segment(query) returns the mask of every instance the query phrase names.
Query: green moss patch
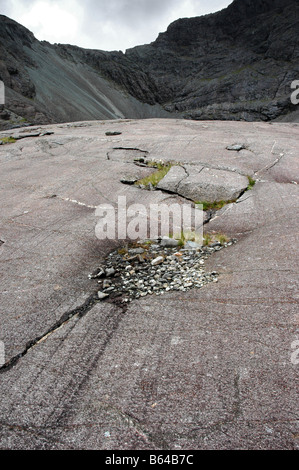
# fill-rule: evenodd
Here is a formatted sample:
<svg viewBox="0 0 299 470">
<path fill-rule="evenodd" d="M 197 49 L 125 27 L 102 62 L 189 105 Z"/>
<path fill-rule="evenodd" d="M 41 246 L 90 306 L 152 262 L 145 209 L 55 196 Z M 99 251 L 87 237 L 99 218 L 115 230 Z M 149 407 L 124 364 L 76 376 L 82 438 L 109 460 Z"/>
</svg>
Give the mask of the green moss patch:
<svg viewBox="0 0 299 470">
<path fill-rule="evenodd" d="M 11 137 L 2 137 L 4 138 L 0 138 L 0 141 L 4 144 L 8 144 L 13 143 L 17 142 L 15 141 L 17 140 Z"/>
</svg>

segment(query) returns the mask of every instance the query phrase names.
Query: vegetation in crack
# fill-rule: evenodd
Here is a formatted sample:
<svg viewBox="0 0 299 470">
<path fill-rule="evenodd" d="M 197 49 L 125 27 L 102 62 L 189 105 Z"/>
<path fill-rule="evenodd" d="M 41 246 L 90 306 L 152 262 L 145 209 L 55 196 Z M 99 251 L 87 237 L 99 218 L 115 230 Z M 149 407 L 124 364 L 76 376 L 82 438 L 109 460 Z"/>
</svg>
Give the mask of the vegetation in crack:
<svg viewBox="0 0 299 470">
<path fill-rule="evenodd" d="M 206 201 L 197 201 L 196 200 L 195 205 L 200 206 L 202 206 L 202 210 L 206 212 L 207 211 L 217 211 L 221 209 L 226 205 L 234 203 L 238 200 L 236 199 L 232 200 L 230 200 L 224 201 L 225 200 L 217 201 L 212 201 L 214 202 Z"/>
<path fill-rule="evenodd" d="M 247 190 L 252 190 L 252 189 L 255 185 L 256 184 L 256 180 L 254 180 L 251 176 L 247 176 L 249 183 L 249 184 L 247 188 Z"/>
<path fill-rule="evenodd" d="M 155 168 L 157 170 L 150 175 L 135 182 L 135 185 L 143 189 L 148 189 L 155 188 L 158 184 L 167 174 L 174 165 L 174 163 L 168 162 L 165 163 L 161 161 L 159 162 L 152 160 L 154 161 L 150 161 L 146 162 L 146 166 L 151 168 Z"/>
<path fill-rule="evenodd" d="M 223 208 L 224 206 L 238 202 L 238 199 L 246 192 L 252 190 L 256 183 L 256 180 L 251 177 L 252 176 L 247 176 L 248 181 L 248 185 L 247 187 L 244 191 L 240 193 L 238 198 L 230 200 L 208 201 L 195 201 L 194 204 L 203 208 L 201 209 L 206 212 L 212 211 L 213 212 L 217 211 Z"/>
<path fill-rule="evenodd" d="M 187 232 L 182 231 L 180 236 L 175 236 L 171 238 L 178 240 L 178 246 L 183 247 L 190 242 L 194 244 L 202 244 L 203 247 L 227 246 L 230 241 L 228 236 L 221 232 L 207 232 L 203 234 L 202 240 L 199 235 L 195 232 L 190 232 L 192 231 Z"/>
<path fill-rule="evenodd" d="M 208 232 L 203 234 L 203 246 L 208 246 L 208 247 L 221 245 L 219 246 L 226 246 L 230 241 L 229 237 L 223 233 L 219 232 Z"/>
<path fill-rule="evenodd" d="M 16 142 L 16 139 L 15 139 L 11 137 L 2 137 L 4 138 L 0 138 L 0 145 L 11 144 Z"/>
</svg>

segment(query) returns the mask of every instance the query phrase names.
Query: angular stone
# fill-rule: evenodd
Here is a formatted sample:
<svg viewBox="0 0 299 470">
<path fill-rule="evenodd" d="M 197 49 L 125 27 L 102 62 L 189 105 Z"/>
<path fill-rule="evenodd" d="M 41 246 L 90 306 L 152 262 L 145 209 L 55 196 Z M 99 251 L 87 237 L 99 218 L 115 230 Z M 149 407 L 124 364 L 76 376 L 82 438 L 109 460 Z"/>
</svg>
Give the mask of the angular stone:
<svg viewBox="0 0 299 470">
<path fill-rule="evenodd" d="M 152 266 L 155 266 L 161 264 L 164 260 L 165 259 L 161 256 L 160 256 L 156 258 L 151 262 Z"/>
<path fill-rule="evenodd" d="M 104 280 L 103 283 L 103 288 L 106 289 L 110 287 L 111 285 L 111 281 L 108 280 Z"/>
<path fill-rule="evenodd" d="M 236 144 L 232 145 L 226 147 L 227 150 L 236 151 L 240 151 L 246 148 L 245 144 Z"/>
<path fill-rule="evenodd" d="M 115 271 L 116 272 L 114 268 L 109 268 L 105 270 L 106 274 L 107 277 L 111 277 L 115 275 Z"/>
<path fill-rule="evenodd" d="M 195 242 L 191 241 L 187 241 L 184 245 L 184 249 L 185 248 L 193 250 L 197 250 L 201 248 L 203 246 Z"/>
<path fill-rule="evenodd" d="M 97 269 L 91 274 L 89 276 L 90 279 L 98 279 L 105 276 L 105 272 L 104 272 L 103 268 L 100 267 Z"/>
<path fill-rule="evenodd" d="M 143 254 L 145 250 L 144 249 L 140 247 L 141 248 L 131 249 L 130 248 L 129 253 L 132 254 Z"/>
<path fill-rule="evenodd" d="M 98 296 L 99 300 L 103 300 L 109 297 L 109 294 L 107 294 L 103 292 L 99 291 L 98 294 Z"/>
<path fill-rule="evenodd" d="M 179 241 L 175 239 L 167 238 L 161 240 L 161 246 L 167 248 L 177 247 L 179 245 Z"/>
<path fill-rule="evenodd" d="M 134 185 L 138 180 L 138 178 L 134 176 L 122 178 L 120 181 L 121 181 L 121 183 L 128 185 Z"/>
</svg>

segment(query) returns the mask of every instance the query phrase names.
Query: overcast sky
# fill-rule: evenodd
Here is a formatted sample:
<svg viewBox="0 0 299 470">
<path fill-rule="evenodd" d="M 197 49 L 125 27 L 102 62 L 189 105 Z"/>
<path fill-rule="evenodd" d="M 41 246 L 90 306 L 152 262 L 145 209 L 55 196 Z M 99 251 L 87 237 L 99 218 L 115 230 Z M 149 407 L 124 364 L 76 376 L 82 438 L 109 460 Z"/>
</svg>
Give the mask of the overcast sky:
<svg viewBox="0 0 299 470">
<path fill-rule="evenodd" d="M 52 43 L 66 43 L 88 48 L 100 49 L 108 51 L 115 50 L 122 50 L 139 45 L 149 43 L 155 40 L 160 32 L 165 31 L 171 22 L 179 18 L 197 16 L 221 10 L 230 4 L 233 0 L 0 0 L 0 13 L 13 19 L 32 31 L 38 40 L 46 40 Z"/>
</svg>

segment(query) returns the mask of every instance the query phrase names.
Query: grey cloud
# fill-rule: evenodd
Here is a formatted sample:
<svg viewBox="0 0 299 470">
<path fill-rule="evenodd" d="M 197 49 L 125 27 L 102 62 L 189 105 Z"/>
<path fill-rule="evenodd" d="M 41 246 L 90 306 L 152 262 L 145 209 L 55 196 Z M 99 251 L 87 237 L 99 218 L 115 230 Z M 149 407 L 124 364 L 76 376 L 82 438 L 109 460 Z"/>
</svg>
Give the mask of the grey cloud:
<svg viewBox="0 0 299 470">
<path fill-rule="evenodd" d="M 176 19 L 176 11 L 183 12 L 184 16 L 207 13 L 221 9 L 232 2 L 228 0 L 85 0 L 79 5 L 84 7 L 84 12 L 80 19 L 80 30 L 76 45 L 87 47 L 101 48 L 106 50 L 127 48 L 155 40 L 159 33 L 165 31 L 170 22 Z M 13 3 L 28 10 L 40 0 L 16 0 L 12 2 L 8 0 L 0 0 L 0 13 L 11 16 L 13 9 Z M 67 4 L 67 0 L 46 0 L 54 5 L 62 6 Z M 74 0 L 72 13 L 76 14 L 76 2 Z M 59 38 L 59 31 L 57 31 L 57 42 L 61 42 Z M 55 24 L 52 29 L 56 33 Z"/>
<path fill-rule="evenodd" d="M 85 0 L 86 8 L 86 15 L 91 23 L 94 18 L 99 19 L 114 19 L 116 23 L 121 22 L 129 25 L 133 28 L 139 26 L 139 23 L 146 26 L 147 22 L 157 21 L 178 8 L 183 3 L 182 0 L 97 0 Z M 228 4 L 230 2 L 223 0 L 192 0 L 192 5 L 195 9 L 198 8 L 198 11 L 206 10 L 207 12 L 219 9 Z M 188 16 L 188 12 L 186 12 L 186 16 Z"/>
<path fill-rule="evenodd" d="M 86 2 L 89 11 L 97 12 L 99 16 L 105 17 L 113 15 L 113 17 L 125 22 L 129 21 L 150 19 L 159 17 L 159 15 L 163 16 L 168 11 L 176 5 L 180 3 L 180 0 L 106 0 L 101 0 L 100 2 L 96 0 L 87 0 Z"/>
<path fill-rule="evenodd" d="M 119 34 L 123 36 L 127 32 L 130 36 L 131 45 L 124 44 L 124 48 L 130 47 L 155 40 L 159 33 L 165 31 L 169 24 L 173 20 L 178 19 L 175 15 L 176 10 L 184 4 L 184 0 L 85 0 L 85 17 L 82 23 L 82 33 L 89 31 L 90 36 L 99 38 L 97 43 L 101 42 L 101 34 L 103 27 L 106 23 L 113 24 L 115 31 L 119 30 Z M 187 7 L 185 16 L 192 16 L 193 11 L 206 12 L 214 11 L 228 5 L 229 0 L 194 0 L 190 2 L 193 6 L 191 15 Z M 173 17 L 171 21 L 169 19 L 172 15 Z"/>
<path fill-rule="evenodd" d="M 161 23 L 168 14 L 180 1 L 176 0 L 103 0 L 99 1 L 94 0 L 86 0 L 86 5 L 84 21 L 82 23 L 82 32 L 89 31 L 93 36 L 97 35 L 100 37 L 102 27 L 108 24 L 113 25 L 115 31 L 119 30 L 120 34 L 124 34 L 126 30 L 131 37 L 131 42 L 135 36 L 137 43 L 141 41 L 139 38 L 144 37 L 146 42 L 151 35 L 153 41 L 160 30 L 154 28 Z M 93 11 L 91 16 L 89 11 Z"/>
</svg>

